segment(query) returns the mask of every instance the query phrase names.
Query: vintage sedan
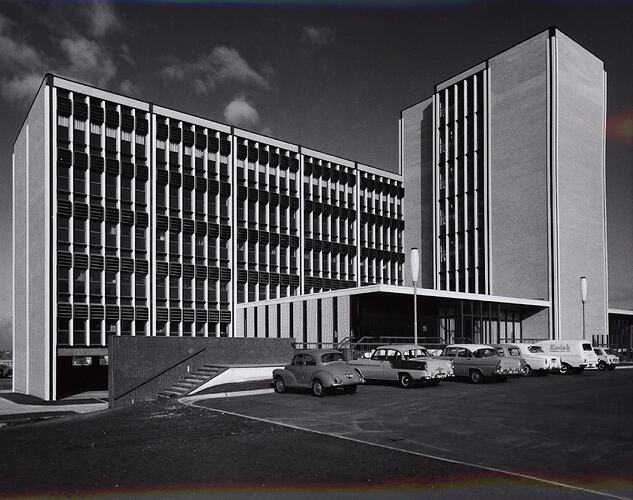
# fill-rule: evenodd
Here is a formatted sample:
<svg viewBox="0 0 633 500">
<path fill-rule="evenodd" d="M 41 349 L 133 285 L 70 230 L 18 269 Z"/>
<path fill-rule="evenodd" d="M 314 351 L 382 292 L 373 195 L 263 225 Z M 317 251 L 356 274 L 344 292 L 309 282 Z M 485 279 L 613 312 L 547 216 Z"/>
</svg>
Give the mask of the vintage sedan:
<svg viewBox="0 0 633 500">
<path fill-rule="evenodd" d="M 615 355 L 607 348 L 594 347 L 593 349 L 596 354 L 598 358 L 598 363 L 597 367 L 599 371 L 611 370 L 615 370 L 615 369 L 619 363 L 619 358 Z"/>
<path fill-rule="evenodd" d="M 509 357 L 503 357 L 499 356 L 495 348 L 489 345 L 477 344 L 455 344 L 446 346 L 442 354 L 441 358 L 453 361 L 455 376 L 468 377 L 472 383 L 478 384 L 487 378 L 501 380 L 505 380 L 510 376 L 517 376 L 522 374 L 521 363 L 516 359 Z"/>
<path fill-rule="evenodd" d="M 283 393 L 290 388 L 299 388 L 310 389 L 314 396 L 321 397 L 329 389 L 340 389 L 347 393 L 356 393 L 357 385 L 365 382 L 361 374 L 346 362 L 342 353 L 332 349 L 316 349 L 314 350 L 297 350 L 290 364 L 281 369 L 274 369 L 273 374 L 274 390 L 278 393 Z"/>
<path fill-rule="evenodd" d="M 503 343 L 501 344 L 491 344 L 491 346 L 495 348 L 500 357 L 501 356 L 513 357 L 520 361 L 521 365 L 522 374 L 527 376 L 528 372 L 527 363 L 520 350 L 517 345 L 511 344 L 507 344 Z"/>
<path fill-rule="evenodd" d="M 397 381 L 402 388 L 409 388 L 417 381 L 422 381 L 430 385 L 438 385 L 443 378 L 453 377 L 453 367 L 450 361 L 431 357 L 425 348 L 414 344 L 391 344 L 377 347 L 368 359 L 350 360 L 349 365 L 359 369 L 365 379 L 378 380 Z"/>
<path fill-rule="evenodd" d="M 561 365 L 560 357 L 546 354 L 541 346 L 532 344 L 514 344 L 520 351 L 522 356 L 525 360 L 527 370 L 525 375 L 528 376 L 534 373 L 540 373 L 559 372 Z"/>
</svg>

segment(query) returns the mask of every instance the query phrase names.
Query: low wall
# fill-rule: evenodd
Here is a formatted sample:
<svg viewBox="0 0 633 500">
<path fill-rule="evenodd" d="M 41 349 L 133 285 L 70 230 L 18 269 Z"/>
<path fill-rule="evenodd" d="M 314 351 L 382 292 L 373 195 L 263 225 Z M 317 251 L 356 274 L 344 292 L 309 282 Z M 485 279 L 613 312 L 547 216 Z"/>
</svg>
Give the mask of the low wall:
<svg viewBox="0 0 633 500">
<path fill-rule="evenodd" d="M 284 365 L 290 362 L 294 353 L 291 339 L 171 337 L 142 337 L 114 336 L 109 338 L 109 407 L 118 407 L 153 398 L 159 392 L 204 365 Z"/>
</svg>

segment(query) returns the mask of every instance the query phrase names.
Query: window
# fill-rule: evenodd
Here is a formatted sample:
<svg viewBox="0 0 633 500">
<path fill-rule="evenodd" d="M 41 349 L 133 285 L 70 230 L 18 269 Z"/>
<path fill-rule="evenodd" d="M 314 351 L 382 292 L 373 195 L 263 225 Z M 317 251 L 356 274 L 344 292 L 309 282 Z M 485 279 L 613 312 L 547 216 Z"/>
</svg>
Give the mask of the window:
<svg viewBox="0 0 633 500">
<path fill-rule="evenodd" d="M 117 273 L 113 272 L 108 272 L 108 270 L 105 274 L 106 283 L 105 284 L 105 293 L 106 297 L 112 298 L 116 298 L 118 294 L 117 293 Z"/>
<path fill-rule="evenodd" d="M 132 250 L 132 226 L 124 224 L 121 227 L 121 249 Z"/>
<path fill-rule="evenodd" d="M 146 249 L 146 245 L 145 228 L 140 228 L 138 226 L 135 230 L 136 242 L 135 240 L 136 246 L 136 251 L 145 251 Z"/>
<path fill-rule="evenodd" d="M 117 225 L 110 223 L 106 223 L 106 246 L 111 247 L 117 247 Z"/>
<path fill-rule="evenodd" d="M 311 355 L 307 355 L 306 353 L 305 358 L 305 365 L 308 366 L 314 366 L 317 364 L 315 358 Z"/>
<path fill-rule="evenodd" d="M 69 218 L 64 216 L 59 216 L 57 223 L 57 236 L 58 242 L 69 242 Z"/>
<path fill-rule="evenodd" d="M 69 191 L 69 168 L 62 166 L 58 166 L 58 175 L 57 180 L 58 186 L 58 190 Z"/>
<path fill-rule="evenodd" d="M 78 168 L 74 168 L 74 180 L 73 189 L 75 193 L 80 194 L 86 194 L 86 171 Z"/>
<path fill-rule="evenodd" d="M 121 180 L 121 201 L 131 203 L 132 201 L 132 192 L 131 179 L 123 177 Z"/>
<path fill-rule="evenodd" d="M 106 198 L 117 199 L 117 177 L 109 174 L 106 174 Z"/>
<path fill-rule="evenodd" d="M 122 297 L 132 297 L 132 277 L 131 273 L 123 272 L 121 274 L 121 293 L 120 291 Z"/>
<path fill-rule="evenodd" d="M 135 290 L 137 299 L 146 298 L 146 276 L 137 274 L 135 276 Z"/>
<path fill-rule="evenodd" d="M 96 197 L 101 197 L 101 173 L 94 170 L 90 172 L 90 195 Z"/>
<path fill-rule="evenodd" d="M 101 296 L 101 271 L 92 269 L 90 272 L 90 295 Z"/>
<path fill-rule="evenodd" d="M 74 220 L 73 243 L 76 245 L 86 245 L 86 220 L 76 219 Z"/>
<path fill-rule="evenodd" d="M 74 295 L 86 295 L 86 271 L 82 270 L 74 269 L 73 292 Z"/>
<path fill-rule="evenodd" d="M 136 203 L 144 204 L 146 203 L 145 190 L 145 182 L 139 181 L 137 179 L 136 186 Z"/>
</svg>

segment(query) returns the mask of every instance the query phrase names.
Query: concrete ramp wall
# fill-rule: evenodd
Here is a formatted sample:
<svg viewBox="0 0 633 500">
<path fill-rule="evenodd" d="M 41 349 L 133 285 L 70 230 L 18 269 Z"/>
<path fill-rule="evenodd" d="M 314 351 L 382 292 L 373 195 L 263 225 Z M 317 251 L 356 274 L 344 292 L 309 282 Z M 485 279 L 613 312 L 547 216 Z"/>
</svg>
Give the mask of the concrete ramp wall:
<svg viewBox="0 0 633 500">
<path fill-rule="evenodd" d="M 290 362 L 294 353 L 292 339 L 238 338 L 160 337 L 131 337 L 117 336 L 109 338 L 109 399 L 110 407 L 117 407 L 151 399 L 160 391 L 176 382 L 188 373 L 194 371 L 204 365 L 258 365 L 267 366 L 284 365 Z"/>
</svg>

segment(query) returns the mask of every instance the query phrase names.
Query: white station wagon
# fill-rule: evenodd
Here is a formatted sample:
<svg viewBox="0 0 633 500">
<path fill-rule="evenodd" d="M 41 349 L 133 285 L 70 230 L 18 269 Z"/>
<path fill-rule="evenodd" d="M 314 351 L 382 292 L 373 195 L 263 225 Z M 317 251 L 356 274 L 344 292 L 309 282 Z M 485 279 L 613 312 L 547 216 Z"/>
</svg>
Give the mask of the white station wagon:
<svg viewBox="0 0 633 500">
<path fill-rule="evenodd" d="M 546 354 L 541 346 L 533 344 L 513 344 L 520 350 L 521 356 L 525 359 L 527 369 L 525 375 L 528 376 L 534 373 L 541 373 L 558 372 L 561 367 L 561 360 L 559 356 L 551 355 Z"/>
<path fill-rule="evenodd" d="M 368 359 L 349 360 L 350 365 L 360 370 L 365 379 L 398 381 L 401 387 L 406 388 L 411 387 L 415 381 L 425 381 L 427 385 L 438 385 L 441 379 L 453 376 L 453 365 L 451 361 L 432 357 L 425 348 L 414 344 L 391 344 L 377 347 Z"/>
</svg>

